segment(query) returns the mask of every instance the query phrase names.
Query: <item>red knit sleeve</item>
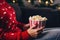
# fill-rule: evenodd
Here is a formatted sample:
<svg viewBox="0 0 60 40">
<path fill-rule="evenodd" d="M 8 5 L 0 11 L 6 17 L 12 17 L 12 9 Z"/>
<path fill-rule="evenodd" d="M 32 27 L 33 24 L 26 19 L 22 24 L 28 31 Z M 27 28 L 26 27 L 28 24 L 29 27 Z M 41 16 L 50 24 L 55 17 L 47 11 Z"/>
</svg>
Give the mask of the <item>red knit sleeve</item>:
<svg viewBox="0 0 60 40">
<path fill-rule="evenodd" d="M 29 40 L 30 36 L 27 31 L 28 30 L 25 31 L 21 32 L 23 31 L 17 32 L 17 39 L 21 38 L 19 39 L 24 40 Z M 19 31 L 19 28 L 18 29 Z M 20 36 L 19 37 L 19 35 L 20 35 Z"/>
<path fill-rule="evenodd" d="M 23 31 L 25 32 L 22 32 L 22 40 L 29 40 L 30 36 L 27 31 Z"/>
<path fill-rule="evenodd" d="M 21 35 L 20 38 L 22 38 L 22 40 L 25 40 L 25 39 L 28 40 L 30 36 L 29 35 L 27 31 L 22 32 L 23 31 L 15 30 L 15 28 L 19 26 L 19 27 L 23 27 L 24 24 L 23 23 L 21 23 L 16 20 L 16 15 L 14 9 L 10 6 L 8 4 L 4 4 L 3 8 L 1 8 L 1 10 L 0 10 L 0 20 L 1 20 L 0 23 L 1 25 L 0 26 L 2 26 L 2 27 L 10 28 L 13 29 L 13 31 L 15 31 L 15 32 L 12 32 L 12 31 L 7 32 L 5 34 L 8 39 L 7 40 L 11 39 L 11 38 L 13 39 L 19 36 L 16 36 L 17 35 L 17 31 L 18 31 L 18 34 Z M 5 6 L 7 7 L 5 8 Z M 13 36 L 14 34 L 15 36 Z M 20 29 L 21 30 L 21 28 Z M 7 5 L 7 6 L 6 5 Z M 21 33 L 21 34 L 20 34 Z"/>
</svg>

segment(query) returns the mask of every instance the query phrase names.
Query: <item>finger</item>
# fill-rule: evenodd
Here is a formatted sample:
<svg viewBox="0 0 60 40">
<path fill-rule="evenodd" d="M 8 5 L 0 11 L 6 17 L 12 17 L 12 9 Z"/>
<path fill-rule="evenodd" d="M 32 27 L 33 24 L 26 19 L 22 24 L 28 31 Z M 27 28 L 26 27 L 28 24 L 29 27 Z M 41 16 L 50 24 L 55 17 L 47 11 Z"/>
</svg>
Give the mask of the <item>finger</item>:
<svg viewBox="0 0 60 40">
<path fill-rule="evenodd" d="M 30 27 L 32 29 L 36 27 L 36 25 L 34 25 Z"/>
<path fill-rule="evenodd" d="M 29 26 L 31 24 L 28 23 L 27 25 Z"/>
<path fill-rule="evenodd" d="M 43 27 L 45 28 L 45 26 L 40 26 Z"/>
<path fill-rule="evenodd" d="M 40 31 L 44 29 L 44 27 L 41 27 L 36 29 L 38 31 Z"/>
<path fill-rule="evenodd" d="M 26 24 L 25 26 L 30 26 L 30 24 Z"/>
</svg>

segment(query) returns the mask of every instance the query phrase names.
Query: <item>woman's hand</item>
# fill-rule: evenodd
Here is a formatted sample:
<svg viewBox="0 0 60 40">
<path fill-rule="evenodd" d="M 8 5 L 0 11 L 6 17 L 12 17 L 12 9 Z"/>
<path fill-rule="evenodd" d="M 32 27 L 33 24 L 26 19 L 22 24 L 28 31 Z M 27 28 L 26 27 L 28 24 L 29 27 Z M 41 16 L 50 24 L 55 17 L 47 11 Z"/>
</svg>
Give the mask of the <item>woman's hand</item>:
<svg viewBox="0 0 60 40">
<path fill-rule="evenodd" d="M 30 26 L 29 22 L 28 24 L 25 24 L 24 27 L 29 27 Z"/>
<path fill-rule="evenodd" d="M 23 29 L 25 30 L 29 28 L 30 26 L 29 22 L 28 24 L 25 24 Z"/>
<path fill-rule="evenodd" d="M 40 28 L 35 28 L 36 26 L 35 25 L 31 27 L 27 31 L 29 33 L 30 36 L 34 38 L 36 38 L 40 32 L 41 31 L 44 29 L 44 27 L 40 27 Z M 34 28 L 35 28 L 35 29 Z"/>
</svg>

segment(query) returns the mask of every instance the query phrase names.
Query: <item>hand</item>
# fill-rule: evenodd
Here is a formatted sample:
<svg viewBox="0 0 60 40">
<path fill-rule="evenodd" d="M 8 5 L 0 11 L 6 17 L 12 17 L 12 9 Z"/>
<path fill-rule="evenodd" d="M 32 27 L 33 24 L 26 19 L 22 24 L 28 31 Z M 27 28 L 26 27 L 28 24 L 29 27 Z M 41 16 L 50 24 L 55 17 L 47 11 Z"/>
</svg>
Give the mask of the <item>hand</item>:
<svg viewBox="0 0 60 40">
<path fill-rule="evenodd" d="M 36 28 L 35 27 L 37 26 L 33 25 L 35 26 L 30 27 L 27 31 L 31 37 L 36 38 L 37 37 L 39 33 L 44 27 Z M 35 29 L 34 30 L 34 28 L 35 28 Z"/>
<path fill-rule="evenodd" d="M 24 30 L 28 29 L 30 26 L 29 22 L 28 24 L 25 24 L 24 26 Z"/>
<path fill-rule="evenodd" d="M 28 24 L 25 24 L 24 27 L 29 27 L 30 26 L 29 22 Z"/>
</svg>

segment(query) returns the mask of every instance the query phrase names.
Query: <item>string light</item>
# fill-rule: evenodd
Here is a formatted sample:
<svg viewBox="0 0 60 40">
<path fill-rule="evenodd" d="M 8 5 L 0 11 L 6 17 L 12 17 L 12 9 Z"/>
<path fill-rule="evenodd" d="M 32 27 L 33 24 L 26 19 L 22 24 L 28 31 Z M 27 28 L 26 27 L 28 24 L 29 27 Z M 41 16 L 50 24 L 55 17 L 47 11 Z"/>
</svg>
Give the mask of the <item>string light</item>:
<svg viewBox="0 0 60 40">
<path fill-rule="evenodd" d="M 50 0 L 51 3 L 53 3 L 53 0 Z"/>
<path fill-rule="evenodd" d="M 51 4 L 50 2 L 50 6 L 53 6 L 53 0 L 50 0 Z"/>
<path fill-rule="evenodd" d="M 39 3 L 41 3 L 41 0 L 39 0 Z"/>
<path fill-rule="evenodd" d="M 60 10 L 60 6 L 58 6 L 57 9 Z"/>
<path fill-rule="evenodd" d="M 15 3 L 15 0 L 13 0 L 13 3 Z"/>
<path fill-rule="evenodd" d="M 48 1 L 46 1 L 45 4 L 48 5 Z"/>
<path fill-rule="evenodd" d="M 53 6 L 53 4 L 50 4 L 50 6 Z"/>
<path fill-rule="evenodd" d="M 29 4 L 31 1 L 32 0 L 28 0 Z"/>
</svg>

